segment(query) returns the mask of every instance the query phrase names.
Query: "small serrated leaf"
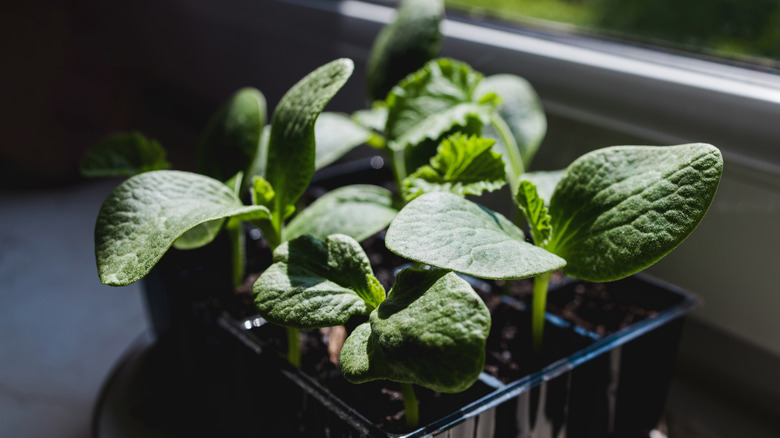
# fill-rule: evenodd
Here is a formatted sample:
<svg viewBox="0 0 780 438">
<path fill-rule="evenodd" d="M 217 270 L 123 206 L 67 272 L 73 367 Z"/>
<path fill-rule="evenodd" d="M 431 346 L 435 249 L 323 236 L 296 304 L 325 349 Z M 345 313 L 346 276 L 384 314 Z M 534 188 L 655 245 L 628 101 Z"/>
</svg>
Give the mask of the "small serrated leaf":
<svg viewBox="0 0 780 438">
<path fill-rule="evenodd" d="M 157 141 L 148 139 L 138 132 L 117 134 L 100 141 L 86 153 L 79 163 L 79 168 L 82 175 L 86 177 L 105 177 L 130 176 L 149 171 L 167 169 L 171 166 L 165 159 L 165 152 Z"/>
<path fill-rule="evenodd" d="M 503 216 L 458 196 L 444 192 L 435 192 L 418 197 L 403 208 L 390 225 L 385 239 L 387 247 L 393 252 L 406 258 L 425 264 L 455 271 L 481 278 L 500 279 L 526 278 L 558 269 L 566 264 L 563 259 L 525 241 L 522 231 Z"/>
<path fill-rule="evenodd" d="M 269 216 L 268 208 L 257 206 L 243 206 L 232 190 L 220 181 L 202 175 L 178 171 L 152 171 L 135 176 L 122 183 L 106 199 L 100 209 L 95 228 L 95 250 L 99 276 L 104 284 L 119 286 L 130 284 L 144 277 L 159 260 L 178 237 L 200 224 L 229 217 Z"/>
<path fill-rule="evenodd" d="M 302 211 L 290 221 L 285 230 L 285 239 L 291 239 L 306 234 L 311 234 L 320 239 L 332 234 L 344 234 L 360 241 L 382 230 L 390 223 L 397 213 L 393 203 L 393 196 L 390 191 L 379 186 L 365 185 L 350 185 L 328 192 Z"/>
<path fill-rule="evenodd" d="M 521 176 L 521 180 L 525 180 L 529 181 L 535 185 L 538 196 L 544 200 L 544 205 L 549 207 L 549 204 L 558 183 L 563 177 L 565 173 L 565 170 L 556 170 L 554 171 L 544 171 L 526 172 Z"/>
<path fill-rule="evenodd" d="M 486 339 L 490 330 L 490 316 L 487 307 L 466 281 L 451 272 L 439 270 L 425 271 L 407 269 L 397 274 L 396 281 L 387 298 L 370 316 L 370 321 L 357 327 L 346 341 L 340 355 L 340 368 L 346 379 L 354 383 L 360 383 L 381 379 L 420 385 L 436 391 L 452 393 L 465 390 L 475 382 L 484 367 Z"/>
<path fill-rule="evenodd" d="M 198 166 L 199 172 L 217 179 L 226 180 L 240 171 L 246 171 L 257 154 L 263 129 L 266 122 L 266 101 L 263 95 L 259 90 L 247 87 L 238 91 L 219 107 L 209 121 L 200 139 L 198 146 Z"/>
<path fill-rule="evenodd" d="M 491 150 L 495 140 L 457 134 L 446 138 L 439 146 L 437 154 L 430 159 L 430 164 L 420 168 L 404 180 L 403 185 L 407 200 L 411 200 L 422 194 L 437 191 L 447 191 L 463 197 L 468 194 L 479 195 L 485 190 L 490 191 L 499 189 L 506 184 L 504 168 L 504 164 L 501 155 Z"/>
<path fill-rule="evenodd" d="M 426 140 L 437 140 L 443 135 L 457 126 L 468 126 L 475 118 L 485 124 L 494 112 L 498 103 L 496 99 L 482 100 L 474 93 L 483 76 L 464 63 L 446 58 L 431 60 L 420 70 L 410 75 L 393 88 L 387 98 L 388 115 L 386 129 L 389 146 L 395 150 L 403 150 L 411 146 L 415 146 Z"/>
<path fill-rule="evenodd" d="M 374 133 L 355 122 L 346 115 L 338 113 L 323 112 L 316 121 L 315 126 L 316 151 L 315 168 L 321 169 L 336 161 L 349 151 L 360 145 L 371 141 L 375 135 Z"/>
<path fill-rule="evenodd" d="M 548 212 L 543 199 L 538 195 L 535 184 L 527 180 L 520 181 L 520 183 L 516 197 L 519 209 L 522 211 L 529 224 L 533 239 L 535 245 L 544 248 L 548 242 L 553 230 L 550 225 L 551 218 Z"/>
<path fill-rule="evenodd" d="M 315 147 L 314 126 L 317 118 L 325 106 L 344 84 L 353 72 L 354 64 L 350 59 L 338 59 L 318 68 L 299 81 L 283 96 L 274 113 L 272 120 L 265 177 L 275 190 L 274 204 L 271 210 L 276 227 L 280 228 L 284 216 L 295 203 L 308 186 L 315 169 Z"/>
<path fill-rule="evenodd" d="M 370 101 L 383 100 L 391 88 L 408 74 L 419 69 L 428 61 L 438 54 L 443 38 L 439 27 L 444 13 L 443 0 L 407 0 L 402 2 L 398 8 L 395 20 L 383 28 L 373 44 L 366 70 L 368 95 Z"/>
<path fill-rule="evenodd" d="M 616 146 L 593 151 L 577 159 L 568 167 L 553 196 L 549 208 L 554 234 L 546 249 L 568 260 L 565 273 L 578 278 L 593 281 L 611 281 L 633 274 L 655 263 L 677 246 L 694 230 L 704 216 L 714 197 L 721 177 L 723 161 L 719 149 L 707 144 L 687 144 L 667 147 L 637 146 Z"/>
<path fill-rule="evenodd" d="M 258 279 L 253 286 L 254 301 L 260 315 L 269 321 L 282 326 L 306 329 L 326 327 L 344 324 L 352 315 L 367 315 L 385 299 L 385 291 L 373 274 L 369 260 L 357 241 L 345 235 L 332 235 L 321 241 L 310 235 L 305 235 L 284 243 L 274 251 L 274 263 Z"/>
</svg>

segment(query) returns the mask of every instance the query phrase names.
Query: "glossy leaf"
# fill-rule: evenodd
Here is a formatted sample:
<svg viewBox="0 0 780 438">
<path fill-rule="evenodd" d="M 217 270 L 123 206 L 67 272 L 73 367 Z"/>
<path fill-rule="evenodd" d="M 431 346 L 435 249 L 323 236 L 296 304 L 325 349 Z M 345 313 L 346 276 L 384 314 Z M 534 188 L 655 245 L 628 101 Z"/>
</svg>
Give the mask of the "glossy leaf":
<svg viewBox="0 0 780 438">
<path fill-rule="evenodd" d="M 398 6 L 396 19 L 381 30 L 373 45 L 367 66 L 367 80 L 368 96 L 371 101 L 383 100 L 394 85 L 410 73 L 416 71 L 439 53 L 442 40 L 442 35 L 439 27 L 444 13 L 443 0 L 405 0 Z"/>
<path fill-rule="evenodd" d="M 126 180 L 108 196 L 101 207 L 95 228 L 95 249 L 99 276 L 103 283 L 116 286 L 127 285 L 144 277 L 159 260 L 177 238 L 189 230 L 203 223 L 229 217 L 236 217 L 248 220 L 260 217 L 268 217 L 269 211 L 264 207 L 244 207 L 232 190 L 221 182 L 202 175 L 177 171 L 155 171 L 141 174 Z"/>
<path fill-rule="evenodd" d="M 274 251 L 274 262 L 253 285 L 254 301 L 260 315 L 271 322 L 280 325 L 305 329 L 326 327 L 344 324 L 352 315 L 367 315 L 385 299 L 385 290 L 374 276 L 367 256 L 356 240 L 343 235 L 332 235 L 321 241 L 310 235 L 305 235 L 284 243 Z"/>
<path fill-rule="evenodd" d="M 290 221 L 285 230 L 285 238 L 289 240 L 305 234 L 311 234 L 320 239 L 332 234 L 344 234 L 360 241 L 382 230 L 390 223 L 397 213 L 393 203 L 393 196 L 390 191 L 379 186 L 367 185 L 350 185 L 328 192 L 302 211 Z"/>
<path fill-rule="evenodd" d="M 337 59 L 317 69 L 302 79 L 283 96 L 274 113 L 269 141 L 267 165 L 265 169 L 265 178 L 275 190 L 274 204 L 271 210 L 276 227 L 280 228 L 283 217 L 289 206 L 293 206 L 309 184 L 315 168 L 315 141 L 314 126 L 317 118 L 325 106 L 348 79 L 355 67 L 350 59 Z"/>
<path fill-rule="evenodd" d="M 315 168 L 320 169 L 336 161 L 349 151 L 362 144 L 372 141 L 375 134 L 352 120 L 344 114 L 328 112 L 323 112 L 316 121 L 315 126 L 316 149 Z"/>
<path fill-rule="evenodd" d="M 707 144 L 687 144 L 667 147 L 635 146 L 618 146 L 597 150 L 584 155 L 571 164 L 556 189 L 550 204 L 549 212 L 552 217 L 553 237 L 547 249 L 567 260 L 566 272 L 572 276 L 593 281 L 611 281 L 633 274 L 653 264 L 681 243 L 695 228 L 704 216 L 716 192 L 722 171 L 722 158 L 719 149 Z"/>
<path fill-rule="evenodd" d="M 380 379 L 417 384 L 440 392 L 457 392 L 465 390 L 475 382 L 484 367 L 486 339 L 490 328 L 490 315 L 484 303 L 467 282 L 453 273 L 441 270 L 423 271 L 408 269 L 399 273 L 387 299 L 370 314 L 370 321 L 357 327 L 345 342 L 339 360 L 341 370 L 345 378 L 355 384 Z"/>
<path fill-rule="evenodd" d="M 482 79 L 482 75 L 474 71 L 467 64 L 454 60 L 441 58 L 431 61 L 422 69 L 406 78 L 391 90 L 387 98 L 388 114 L 386 132 L 390 147 L 395 150 L 402 150 L 408 147 L 417 145 L 426 140 L 437 140 L 457 126 L 467 126 L 476 119 L 484 123 L 489 120 L 500 100 L 493 94 L 477 96 L 475 92 L 477 86 Z"/>
<path fill-rule="evenodd" d="M 546 207 L 543 199 L 539 197 L 535 185 L 531 182 L 527 180 L 523 180 L 520 184 L 516 198 L 519 208 L 523 213 L 529 225 L 535 246 L 545 247 L 548 242 L 553 231 L 550 225 L 551 219 Z"/>
<path fill-rule="evenodd" d="M 495 141 L 475 136 L 470 137 L 460 134 L 456 134 L 444 140 L 439 146 L 437 155 L 431 158 L 430 164 L 422 167 L 405 179 L 403 188 L 406 193 L 405 199 L 410 200 L 422 194 L 437 191 L 447 191 L 463 197 L 467 194 L 480 195 L 484 190 L 491 191 L 499 189 L 506 184 L 504 165 L 501 155 L 491 150 Z"/>
<path fill-rule="evenodd" d="M 361 110 L 357 111 L 352 114 L 352 119 L 361 126 L 376 132 L 384 132 L 387 119 L 387 108 L 384 102 L 375 102 L 371 109 Z"/>
<path fill-rule="evenodd" d="M 239 172 L 247 171 L 249 166 L 257 155 L 263 128 L 266 123 L 266 102 L 264 96 L 259 90 L 252 88 L 243 88 L 237 92 L 218 108 L 209 121 L 200 139 L 198 146 L 198 164 L 200 173 L 222 180 L 226 180 Z"/>
<path fill-rule="evenodd" d="M 449 193 L 438 192 L 423 195 L 412 201 L 403 208 L 390 225 L 386 237 L 386 246 L 393 252 L 414 261 L 482 278 L 499 279 L 526 278 L 558 269 L 567 264 L 562 259 L 525 241 L 522 231 L 503 216 L 465 199 Z"/>
<path fill-rule="evenodd" d="M 157 141 L 145 138 L 142 134 L 135 132 L 117 134 L 103 140 L 98 143 L 86 153 L 79 163 L 79 168 L 82 175 L 86 177 L 104 177 L 131 176 L 147 171 L 167 169 L 170 165 L 165 158 L 165 152 Z"/>
</svg>

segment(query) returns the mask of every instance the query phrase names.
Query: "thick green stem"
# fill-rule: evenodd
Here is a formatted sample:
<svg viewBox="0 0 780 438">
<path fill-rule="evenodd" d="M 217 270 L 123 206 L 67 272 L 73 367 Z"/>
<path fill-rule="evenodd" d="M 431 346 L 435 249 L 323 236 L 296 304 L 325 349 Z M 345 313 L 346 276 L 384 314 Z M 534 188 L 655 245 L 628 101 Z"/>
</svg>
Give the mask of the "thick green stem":
<svg viewBox="0 0 780 438">
<path fill-rule="evenodd" d="M 229 234 L 232 249 L 231 253 L 232 257 L 232 283 L 234 287 L 240 286 L 243 282 L 246 268 L 245 241 L 245 237 L 242 225 L 240 221 L 232 221 L 228 223 L 227 230 Z"/>
<path fill-rule="evenodd" d="M 299 329 L 291 327 L 287 327 L 287 331 L 288 351 L 287 356 L 288 360 L 291 364 L 297 368 L 300 368 L 301 364 L 301 355 L 299 335 Z"/>
<path fill-rule="evenodd" d="M 510 129 L 501 117 L 495 114 L 490 117 L 491 123 L 498 133 L 506 150 L 505 151 L 509 159 L 509 167 L 507 170 L 507 174 L 512 194 L 516 191 L 520 177 L 525 171 L 523 160 L 516 142 L 512 134 Z"/>
<path fill-rule="evenodd" d="M 532 305 L 532 325 L 533 347 L 534 353 L 538 354 L 541 353 L 545 316 L 546 302 L 547 294 L 551 273 L 546 273 L 538 275 L 534 279 Z"/>
<path fill-rule="evenodd" d="M 404 404 L 406 425 L 411 428 L 417 428 L 419 421 L 419 408 L 418 403 L 414 389 L 413 384 L 409 383 L 401 383 L 402 396 Z"/>
</svg>

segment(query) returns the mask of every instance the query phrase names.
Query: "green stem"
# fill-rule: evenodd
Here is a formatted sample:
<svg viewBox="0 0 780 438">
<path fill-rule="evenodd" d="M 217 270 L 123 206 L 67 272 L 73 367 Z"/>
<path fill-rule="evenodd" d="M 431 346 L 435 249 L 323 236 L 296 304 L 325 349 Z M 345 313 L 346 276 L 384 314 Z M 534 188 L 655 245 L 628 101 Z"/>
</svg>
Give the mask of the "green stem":
<svg viewBox="0 0 780 438">
<path fill-rule="evenodd" d="M 402 200 L 405 205 L 407 201 L 405 196 L 402 184 L 403 180 L 407 177 L 405 157 L 404 150 L 402 149 L 400 150 L 392 150 L 392 166 L 394 170 L 395 182 Z"/>
<path fill-rule="evenodd" d="M 232 258 L 232 283 L 234 287 L 240 286 L 243 282 L 246 268 L 245 239 L 242 225 L 240 221 L 232 221 L 228 223 L 227 230 L 228 231 L 232 248 L 231 254 Z"/>
<path fill-rule="evenodd" d="M 287 333 L 288 349 L 287 356 L 288 360 L 291 364 L 297 368 L 300 368 L 301 364 L 301 355 L 299 333 L 299 329 L 291 327 L 287 327 Z"/>
<path fill-rule="evenodd" d="M 406 425 L 410 428 L 417 428 L 419 421 L 419 407 L 414 388 L 412 383 L 401 383 L 402 396 L 404 404 Z"/>
<path fill-rule="evenodd" d="M 523 160 L 516 142 L 512 134 L 510 129 L 504 121 L 498 115 L 494 114 L 490 117 L 491 123 L 498 133 L 506 150 L 506 153 L 509 158 L 510 169 L 507 173 L 512 193 L 516 192 L 520 177 L 525 171 Z"/>
<path fill-rule="evenodd" d="M 536 355 L 541 354 L 545 316 L 546 302 L 547 294 L 551 273 L 545 273 L 539 275 L 534 278 L 532 305 L 532 324 L 533 350 Z"/>
</svg>

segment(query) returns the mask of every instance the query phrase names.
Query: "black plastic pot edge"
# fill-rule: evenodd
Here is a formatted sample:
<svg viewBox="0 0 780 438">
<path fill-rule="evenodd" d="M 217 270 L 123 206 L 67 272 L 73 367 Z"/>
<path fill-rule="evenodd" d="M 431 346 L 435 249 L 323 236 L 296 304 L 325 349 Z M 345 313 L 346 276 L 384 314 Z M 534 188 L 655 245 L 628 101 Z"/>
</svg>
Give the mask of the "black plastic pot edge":
<svg viewBox="0 0 780 438">
<path fill-rule="evenodd" d="M 667 325 L 675 344 L 669 345 L 672 357 L 666 359 L 673 364 L 684 315 L 697 307 L 699 300 L 693 295 L 675 286 L 642 274 L 633 277 L 654 286 L 662 288 L 680 297 L 679 302 L 651 317 L 643 320 L 603 337 L 576 326 L 557 316 L 547 313 L 546 318 L 549 323 L 576 331 L 580 336 L 596 339 L 593 343 L 564 358 L 550 364 L 538 371 L 506 385 L 496 384 L 496 379 L 484 373 L 479 377 L 483 382 L 496 388 L 493 392 L 436 421 L 405 434 L 388 433 L 378 428 L 362 415 L 304 372 L 280 361 L 281 374 L 296 385 L 301 391 L 317 400 L 336 417 L 353 429 L 358 436 L 377 436 L 399 438 L 410 438 L 441 435 L 452 436 L 495 437 L 506 436 L 501 432 L 496 433 L 496 409 L 503 405 L 529 393 L 537 388 L 612 352 L 614 356 L 604 361 L 609 366 L 620 366 L 622 347 Z M 218 319 L 218 325 L 255 354 L 263 354 L 263 344 L 248 331 L 257 324 L 257 318 L 239 322 L 224 312 Z M 614 376 L 615 370 L 610 368 L 611 378 L 620 378 Z M 663 398 L 665 398 L 665 388 L 659 388 Z M 675 328 L 671 323 L 679 321 Z M 615 431 L 607 427 L 609 434 Z M 569 282 L 564 282 L 560 287 L 566 286 Z M 618 391 L 608 387 L 607 391 Z M 571 403 L 567 396 L 565 403 Z M 611 428 L 616 423 L 613 418 Z M 519 432 L 517 436 L 527 436 Z"/>
</svg>

